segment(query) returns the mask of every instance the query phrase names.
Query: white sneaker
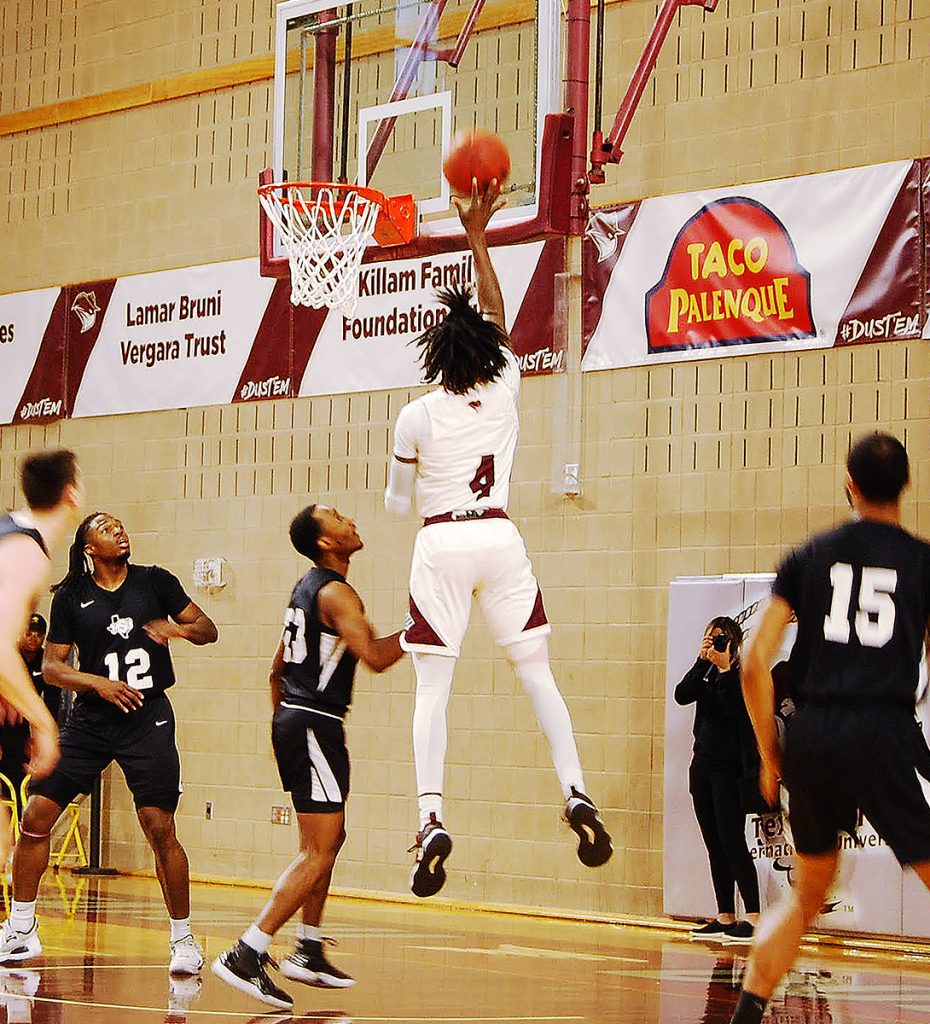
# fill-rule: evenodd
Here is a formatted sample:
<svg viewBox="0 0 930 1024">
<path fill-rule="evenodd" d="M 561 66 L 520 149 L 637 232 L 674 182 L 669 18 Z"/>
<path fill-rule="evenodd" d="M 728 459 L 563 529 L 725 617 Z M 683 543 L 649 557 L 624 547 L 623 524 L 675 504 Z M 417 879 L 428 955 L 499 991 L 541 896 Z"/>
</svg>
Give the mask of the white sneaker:
<svg viewBox="0 0 930 1024">
<path fill-rule="evenodd" d="M 171 943 L 171 957 L 168 971 L 172 974 L 187 975 L 195 975 L 199 974 L 204 964 L 202 949 L 191 934 Z"/>
<path fill-rule="evenodd" d="M 28 960 L 41 955 L 42 947 L 37 930 L 37 922 L 34 922 L 30 931 L 23 933 L 14 929 L 7 918 L 0 929 L 0 963 L 4 962 Z"/>
</svg>

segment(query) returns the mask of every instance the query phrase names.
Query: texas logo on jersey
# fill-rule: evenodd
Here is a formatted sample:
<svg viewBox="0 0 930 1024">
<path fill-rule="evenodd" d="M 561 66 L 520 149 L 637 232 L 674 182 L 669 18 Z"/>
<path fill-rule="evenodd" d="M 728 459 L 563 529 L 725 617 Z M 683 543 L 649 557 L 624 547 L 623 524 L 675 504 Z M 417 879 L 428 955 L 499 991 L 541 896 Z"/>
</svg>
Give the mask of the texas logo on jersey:
<svg viewBox="0 0 930 1024">
<path fill-rule="evenodd" d="M 121 618 L 118 614 L 114 613 L 111 618 L 111 621 L 106 630 L 115 636 L 118 635 L 124 639 L 129 639 L 134 626 L 132 617 Z"/>
</svg>

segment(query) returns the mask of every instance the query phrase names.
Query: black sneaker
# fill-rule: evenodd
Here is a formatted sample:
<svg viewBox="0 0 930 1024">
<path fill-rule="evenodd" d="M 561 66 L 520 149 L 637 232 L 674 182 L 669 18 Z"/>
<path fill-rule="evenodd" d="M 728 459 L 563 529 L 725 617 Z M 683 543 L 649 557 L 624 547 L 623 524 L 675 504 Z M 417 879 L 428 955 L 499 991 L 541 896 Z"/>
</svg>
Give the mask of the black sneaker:
<svg viewBox="0 0 930 1024">
<path fill-rule="evenodd" d="M 564 819 L 579 837 L 578 858 L 585 866 L 592 867 L 600 866 L 607 862 L 612 855 L 613 849 L 610 835 L 606 830 L 594 803 L 584 794 L 572 787 L 570 796 L 566 803 L 563 815 Z"/>
<path fill-rule="evenodd" d="M 437 819 L 435 813 L 431 813 L 429 820 L 423 829 L 417 834 L 415 843 L 407 852 L 416 852 L 416 861 L 411 874 L 410 885 L 412 892 L 419 897 L 429 897 L 439 892 L 447 879 L 443 864 L 451 852 L 453 843 L 449 834 Z"/>
<path fill-rule="evenodd" d="M 749 922 L 744 920 L 735 923 L 726 927 L 721 936 L 722 941 L 729 944 L 748 944 L 752 942 L 754 935 L 754 926 Z"/>
<path fill-rule="evenodd" d="M 724 933 L 731 925 L 727 925 L 715 919 L 691 930 L 689 938 L 698 941 L 722 941 Z"/>
<path fill-rule="evenodd" d="M 280 1009 L 290 1010 L 293 1006 L 293 998 L 274 983 L 265 970 L 266 965 L 276 966 L 267 953 L 260 954 L 240 940 L 236 945 L 220 954 L 213 962 L 211 968 L 214 974 L 231 986 L 267 1004 Z"/>
<path fill-rule="evenodd" d="M 313 986 L 332 988 L 345 988 L 353 986 L 356 982 L 353 978 L 328 962 L 323 951 L 323 941 L 333 940 L 322 940 L 302 939 L 297 942 L 294 952 L 281 963 L 280 972 L 289 979 Z"/>
</svg>

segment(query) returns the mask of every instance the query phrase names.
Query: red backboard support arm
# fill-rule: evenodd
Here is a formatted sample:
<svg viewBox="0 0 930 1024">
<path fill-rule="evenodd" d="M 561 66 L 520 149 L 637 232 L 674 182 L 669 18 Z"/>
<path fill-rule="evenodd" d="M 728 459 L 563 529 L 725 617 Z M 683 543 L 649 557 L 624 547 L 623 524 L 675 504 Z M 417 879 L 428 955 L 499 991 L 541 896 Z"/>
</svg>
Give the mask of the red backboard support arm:
<svg viewBox="0 0 930 1024">
<path fill-rule="evenodd" d="M 653 71 L 672 22 L 680 7 L 687 6 L 701 6 L 709 12 L 713 12 L 719 0 L 663 0 L 645 47 L 631 79 L 612 128 L 605 140 L 599 126 L 593 133 L 590 169 L 588 173 L 588 180 L 596 185 L 605 181 L 604 165 L 608 163 L 619 163 L 623 155 L 621 147 L 647 83 Z"/>
</svg>

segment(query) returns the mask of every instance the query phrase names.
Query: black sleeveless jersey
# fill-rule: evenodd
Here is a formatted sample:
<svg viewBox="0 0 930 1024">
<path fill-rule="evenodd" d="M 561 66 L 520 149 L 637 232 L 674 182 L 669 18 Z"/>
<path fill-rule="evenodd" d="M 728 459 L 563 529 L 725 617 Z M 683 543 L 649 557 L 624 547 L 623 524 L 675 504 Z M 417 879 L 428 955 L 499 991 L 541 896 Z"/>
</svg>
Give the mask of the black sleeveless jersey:
<svg viewBox="0 0 930 1024">
<path fill-rule="evenodd" d="M 315 567 L 302 577 L 293 590 L 284 618 L 284 663 L 282 693 L 282 705 L 317 710 L 344 717 L 351 703 L 356 661 L 339 635 L 321 624 L 317 607 L 318 594 L 322 587 L 333 581 L 346 582 L 342 575 L 332 570 Z"/>
<path fill-rule="evenodd" d="M 176 618 L 191 602 L 179 580 L 163 567 L 130 565 L 126 578 L 116 591 L 108 591 L 97 585 L 90 574 L 80 578 L 72 585 L 55 593 L 51 603 L 48 643 L 77 646 L 81 671 L 124 682 L 141 691 L 145 697 L 163 692 L 174 684 L 175 676 L 168 647 L 151 639 L 142 627 L 153 619 Z M 76 695 L 76 705 L 88 710 L 96 709 L 122 715 L 120 709 L 91 692 L 83 692 Z"/>
<path fill-rule="evenodd" d="M 37 529 L 20 525 L 14 519 L 11 514 L 6 514 L 0 520 L 0 539 L 9 535 L 21 534 L 32 538 L 38 545 L 44 554 L 48 557 L 48 551 L 41 534 Z"/>
<path fill-rule="evenodd" d="M 796 701 L 855 706 L 873 704 L 914 706 L 920 661 L 930 613 L 930 545 L 894 525 L 859 519 L 815 537 L 790 553 L 778 569 L 773 591 L 790 605 L 798 618 L 798 635 L 791 658 Z"/>
</svg>

